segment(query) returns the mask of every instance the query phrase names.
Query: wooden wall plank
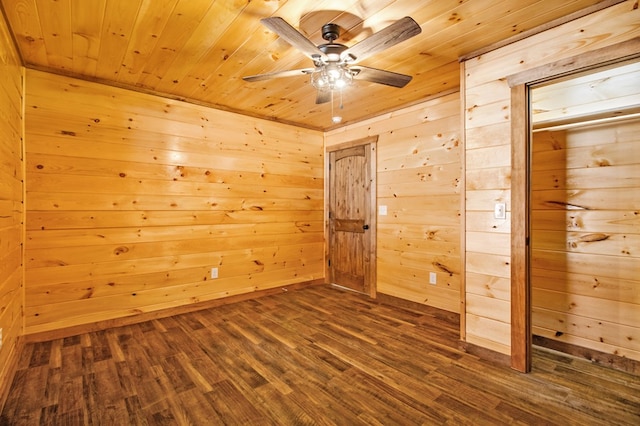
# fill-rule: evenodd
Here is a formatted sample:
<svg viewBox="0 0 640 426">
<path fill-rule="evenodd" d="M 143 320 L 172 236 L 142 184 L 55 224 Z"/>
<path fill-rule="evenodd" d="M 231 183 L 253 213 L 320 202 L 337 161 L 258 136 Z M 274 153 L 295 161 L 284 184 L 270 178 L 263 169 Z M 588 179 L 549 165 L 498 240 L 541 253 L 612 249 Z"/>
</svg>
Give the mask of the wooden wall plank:
<svg viewBox="0 0 640 426">
<path fill-rule="evenodd" d="M 248 233 L 256 234 L 260 236 L 290 234 L 314 234 L 324 225 L 320 219 L 314 222 L 288 222 L 200 225 L 192 226 L 173 226 L 170 230 L 166 227 L 148 227 L 143 229 L 123 228 L 94 228 L 90 230 L 64 229 L 60 230 L 32 231 L 27 232 L 27 239 L 32 250 L 58 247 L 103 246 L 117 244 L 129 244 L 152 243 L 177 240 L 199 240 L 203 234 L 215 239 L 227 236 L 240 238 Z"/>
<path fill-rule="evenodd" d="M 534 287 L 532 290 L 534 303 L 534 307 L 539 307 L 563 314 L 571 314 L 590 319 L 594 321 L 602 320 L 613 324 L 618 324 L 632 328 L 637 334 L 637 303 L 629 302 L 607 300 L 596 297 L 590 297 L 579 295 L 573 295 L 565 293 L 562 289 L 552 290 L 539 289 Z M 604 340 L 608 336 L 599 336 Z M 585 331 L 582 336 L 583 337 L 589 332 Z"/>
<path fill-rule="evenodd" d="M 469 313 L 467 315 L 467 337 L 466 341 L 475 345 L 501 353 L 508 353 L 510 347 L 509 328 L 509 323 L 490 319 L 483 316 L 474 315 Z"/>
<path fill-rule="evenodd" d="M 502 322 L 506 324 L 510 323 L 510 316 L 509 301 L 470 293 L 467 296 L 466 304 L 468 313 L 476 316 Z"/>
<path fill-rule="evenodd" d="M 468 293 L 504 300 L 509 300 L 510 292 L 509 279 L 497 277 L 490 275 L 473 272 L 468 272 L 466 278 L 466 289 Z"/>
<path fill-rule="evenodd" d="M 26 247 L 26 317 L 27 333 L 35 333 L 126 316 L 248 292 L 318 279 L 324 277 L 323 166 L 322 134 L 142 94 L 35 71 L 28 71 L 27 183 L 29 228 Z M 210 279 L 210 268 L 219 268 L 219 279 Z"/>
<path fill-rule="evenodd" d="M 181 182 L 176 180 L 144 179 L 129 179 L 117 177 L 94 177 L 85 176 L 81 177 L 70 175 L 44 175 L 33 173 L 27 173 L 30 182 L 42 192 L 55 192 L 74 194 L 101 194 L 107 198 L 111 194 L 138 192 L 143 188 L 145 193 L 149 195 L 163 194 L 167 196 L 187 196 L 198 197 L 200 194 L 216 198 L 230 198 L 230 193 L 235 197 L 255 197 L 258 192 L 257 198 L 269 198 L 297 200 L 302 199 L 322 199 L 322 189 L 303 187 L 278 187 L 267 184 L 256 188 L 256 184 L 252 185 L 248 182 L 244 184 L 216 183 L 203 183 Z"/>
<path fill-rule="evenodd" d="M 44 229 L 51 230 L 68 228 L 70 224 L 74 224 L 74 229 L 85 229 L 135 226 L 141 219 L 149 226 L 165 226 L 170 224 L 174 226 L 198 225 L 230 223 L 301 222 L 323 220 L 322 212 L 305 210 L 288 210 L 285 214 L 281 211 L 227 211 L 223 210 L 213 211 L 182 210 L 174 211 L 115 211 L 107 212 L 98 210 L 90 211 L 65 211 L 61 212 L 51 211 L 30 212 L 27 216 L 27 229 Z"/>
<path fill-rule="evenodd" d="M 540 289 L 553 290 L 561 289 L 569 294 L 574 294 L 588 296 L 596 298 L 618 301 L 624 301 L 637 304 L 640 303 L 640 285 L 637 279 L 621 279 L 617 274 L 604 273 L 591 273 L 587 270 L 583 271 L 568 272 L 564 270 L 559 271 L 539 268 L 532 268 L 532 276 L 536 283 L 536 287 Z"/>
<path fill-rule="evenodd" d="M 196 239 L 192 238 L 179 239 L 174 233 L 180 230 L 176 230 L 171 235 L 162 241 L 153 241 L 145 243 L 128 243 L 104 245 L 66 247 L 62 241 L 54 250 L 50 248 L 40 249 L 30 248 L 25 265 L 29 268 L 39 268 L 49 266 L 63 266 L 84 263 L 106 262 L 124 259 L 129 260 L 171 254 L 179 255 L 196 253 L 207 250 L 212 241 L 216 241 L 216 251 L 237 250 L 246 247 L 256 247 L 277 246 L 289 244 L 309 244 L 322 241 L 322 234 L 312 233 L 272 234 L 260 235 L 251 231 L 244 231 L 248 234 L 243 234 L 239 232 L 211 234 L 203 233 L 204 237 Z"/>
<path fill-rule="evenodd" d="M 303 210 L 310 205 L 314 209 L 322 205 L 322 200 L 288 199 L 272 199 L 263 194 L 257 194 L 257 198 L 245 199 L 238 199 L 231 197 L 219 198 L 176 195 L 170 197 L 159 195 L 117 194 L 112 198 L 108 198 L 103 195 L 83 193 L 82 198 L 72 193 L 62 193 L 56 194 L 37 192 L 30 192 L 30 204 L 34 211 L 62 210 L 69 211 L 103 210 L 116 211 L 137 211 L 158 210 L 165 211 L 169 210 L 180 211 L 229 211 L 233 212 L 241 210 L 264 211 Z M 87 203 L 92 203 L 88 207 Z"/>
<path fill-rule="evenodd" d="M 553 231 L 546 231 L 536 230 L 536 238 L 532 245 L 533 250 L 561 252 L 570 252 L 596 254 L 614 256 L 619 256 L 623 255 L 637 257 L 640 252 L 640 236 L 634 233 L 628 234 L 618 234 L 599 232 L 567 232 L 563 230 Z"/>
<path fill-rule="evenodd" d="M 640 351 L 640 340 L 637 327 L 632 327 L 620 324 L 616 321 L 613 322 L 589 318 L 574 313 L 553 311 L 542 308 L 534 308 L 532 312 L 533 314 L 535 326 L 541 328 L 555 331 L 557 340 L 566 340 L 568 338 L 576 337 L 583 341 L 588 340 L 599 343 L 605 343 L 610 346 L 616 347 L 621 351 Z M 587 347 L 583 342 L 582 347 Z"/>
<path fill-rule="evenodd" d="M 543 170 L 547 170 L 554 167 L 560 162 L 564 163 L 567 170 L 591 167 L 601 167 L 605 168 L 612 165 L 622 166 L 635 164 L 633 160 L 640 155 L 640 149 L 634 141 L 609 144 L 607 139 L 602 138 L 599 145 L 594 146 L 578 147 L 572 149 L 562 150 L 542 151 L 536 153 L 539 160 L 532 169 L 536 171 Z"/>
</svg>

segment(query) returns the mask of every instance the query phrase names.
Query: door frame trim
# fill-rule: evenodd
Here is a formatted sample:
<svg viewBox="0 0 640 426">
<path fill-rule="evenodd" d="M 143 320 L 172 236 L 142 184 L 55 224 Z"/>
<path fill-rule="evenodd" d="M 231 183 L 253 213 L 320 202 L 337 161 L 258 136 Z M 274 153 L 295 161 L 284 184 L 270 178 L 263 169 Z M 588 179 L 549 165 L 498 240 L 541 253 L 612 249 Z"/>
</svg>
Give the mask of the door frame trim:
<svg viewBox="0 0 640 426">
<path fill-rule="evenodd" d="M 364 293 L 375 299 L 377 292 L 377 146 L 379 135 L 375 135 L 330 146 L 325 146 L 325 209 L 324 213 L 325 227 L 325 280 L 327 282 L 330 275 L 328 262 L 330 245 L 330 232 L 329 219 L 328 215 L 330 210 L 330 173 L 329 169 L 330 161 L 329 153 L 357 146 L 366 145 L 370 145 L 370 156 L 369 167 L 366 171 L 366 177 L 369 183 L 370 204 L 368 221 L 371 241 L 370 242 L 369 265 L 366 278 L 367 284 L 366 288 L 369 290 Z"/>
<path fill-rule="evenodd" d="M 633 59 L 640 58 L 640 36 L 626 41 L 530 69 L 507 77 L 507 81 L 511 90 L 511 258 L 511 368 L 525 373 L 531 371 L 531 289 L 529 277 L 529 245 L 527 240 L 529 236 L 529 178 L 530 174 L 529 153 L 529 143 L 530 137 L 528 93 L 530 86 L 579 72 Z"/>
</svg>

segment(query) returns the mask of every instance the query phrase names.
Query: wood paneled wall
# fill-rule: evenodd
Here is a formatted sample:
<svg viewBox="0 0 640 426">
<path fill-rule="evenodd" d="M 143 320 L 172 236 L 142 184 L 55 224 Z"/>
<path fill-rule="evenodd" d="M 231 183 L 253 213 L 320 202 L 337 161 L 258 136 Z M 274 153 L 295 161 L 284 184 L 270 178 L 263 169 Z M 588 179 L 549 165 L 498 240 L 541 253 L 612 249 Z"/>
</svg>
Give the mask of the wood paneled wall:
<svg viewBox="0 0 640 426">
<path fill-rule="evenodd" d="M 2 14 L 0 12 L 0 328 L 2 332 L 2 341 L 0 349 L 0 407 L 2 407 L 13 371 L 19 350 L 19 336 L 23 333 L 24 299 L 24 279 L 23 256 L 24 228 L 24 203 L 23 190 L 24 170 L 22 146 L 23 126 L 22 100 L 24 95 L 22 82 L 23 72 L 19 59 Z"/>
<path fill-rule="evenodd" d="M 511 134 L 510 89 L 505 78 L 517 73 L 618 43 L 640 36 L 640 10 L 633 1 L 627 1 L 469 60 L 464 63 L 464 119 L 466 147 L 466 282 L 466 340 L 471 343 L 506 354 L 510 354 L 510 285 L 511 227 L 509 211 L 506 220 L 495 220 L 493 215 L 494 203 L 503 202 L 510 206 Z"/>
<path fill-rule="evenodd" d="M 377 292 L 455 312 L 460 313 L 461 245 L 461 187 L 460 98 L 457 92 L 382 116 L 326 133 L 324 142 L 328 146 L 335 146 L 378 134 L 377 155 L 377 205 L 387 206 L 387 215 L 378 215 L 377 242 Z M 430 272 L 436 273 L 436 285 L 429 284 Z"/>
<path fill-rule="evenodd" d="M 534 133 L 532 149 L 531 255 L 532 323 L 534 335 L 640 361 L 640 216 L 640 120 L 588 126 L 561 131 L 547 131 Z"/>
<path fill-rule="evenodd" d="M 322 133 L 307 130 L 79 80 L 27 70 L 26 144 L 27 152 L 26 333 L 34 333 L 127 316 L 291 284 L 324 278 L 324 233 L 324 158 Z M 211 279 L 211 267 L 218 267 L 218 279 Z"/>
</svg>

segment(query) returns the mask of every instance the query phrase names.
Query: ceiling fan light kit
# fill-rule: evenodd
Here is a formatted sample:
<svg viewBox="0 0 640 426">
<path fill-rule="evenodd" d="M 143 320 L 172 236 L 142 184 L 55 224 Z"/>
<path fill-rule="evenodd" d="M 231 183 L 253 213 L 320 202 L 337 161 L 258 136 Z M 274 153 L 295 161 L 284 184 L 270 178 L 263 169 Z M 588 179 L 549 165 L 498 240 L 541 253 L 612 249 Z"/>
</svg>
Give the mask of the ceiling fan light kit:
<svg viewBox="0 0 640 426">
<path fill-rule="evenodd" d="M 260 20 L 264 25 L 310 58 L 314 64 L 314 68 L 299 69 L 242 77 L 247 82 L 300 75 L 310 75 L 310 83 L 317 91 L 316 104 L 331 103 L 332 121 L 337 124 L 343 119 L 334 113 L 334 103 L 339 96 L 339 109 L 343 109 L 342 90 L 352 84 L 354 79 L 358 79 L 398 88 L 402 88 L 412 80 L 411 76 L 364 66 L 353 66 L 358 62 L 421 33 L 421 28 L 411 17 L 405 17 L 351 47 L 335 42 L 339 37 L 340 29 L 337 24 L 329 23 L 322 26 L 322 37 L 328 42 L 317 46 L 280 17 L 271 17 Z"/>
<path fill-rule="evenodd" d="M 318 67 L 311 73 L 311 83 L 317 90 L 341 90 L 352 83 L 353 79 L 353 74 L 346 66 L 336 65 L 329 65 L 325 67 Z"/>
</svg>

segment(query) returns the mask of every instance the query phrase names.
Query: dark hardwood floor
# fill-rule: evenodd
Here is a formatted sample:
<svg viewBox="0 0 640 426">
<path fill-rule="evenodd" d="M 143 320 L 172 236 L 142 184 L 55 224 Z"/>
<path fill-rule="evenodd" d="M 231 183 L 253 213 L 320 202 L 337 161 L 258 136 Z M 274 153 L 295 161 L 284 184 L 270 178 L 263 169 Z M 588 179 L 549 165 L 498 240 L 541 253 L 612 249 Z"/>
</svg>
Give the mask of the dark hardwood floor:
<svg viewBox="0 0 640 426">
<path fill-rule="evenodd" d="M 458 325 L 455 316 L 440 311 L 403 308 L 382 304 L 362 296 L 325 286 L 317 286 L 163 319 L 24 346 L 9 397 L 0 418 L 2 425 L 313 425 L 549 424 L 568 425 L 640 425 L 640 377 L 590 364 L 586 361 L 536 349 L 533 373 L 525 375 L 481 360 L 458 349 Z"/>
</svg>

